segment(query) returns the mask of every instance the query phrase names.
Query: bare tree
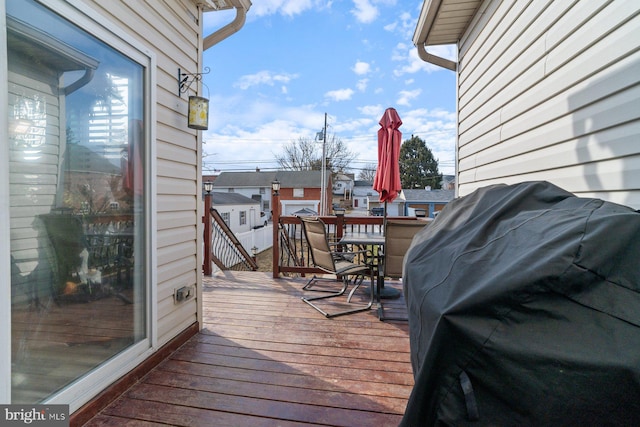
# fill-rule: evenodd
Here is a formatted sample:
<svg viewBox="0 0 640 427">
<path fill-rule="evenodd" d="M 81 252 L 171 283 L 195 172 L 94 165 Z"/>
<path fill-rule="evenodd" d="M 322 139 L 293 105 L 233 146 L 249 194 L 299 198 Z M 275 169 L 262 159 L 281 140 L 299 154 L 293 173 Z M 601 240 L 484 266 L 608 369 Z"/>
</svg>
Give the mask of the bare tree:
<svg viewBox="0 0 640 427">
<path fill-rule="evenodd" d="M 298 140 L 292 141 L 284 146 L 283 153 L 279 155 L 275 154 L 275 159 L 284 170 L 321 170 L 322 164 L 322 143 L 309 138 L 300 137 Z M 355 158 L 356 154 L 348 150 L 345 144 L 334 135 L 328 138 L 325 149 L 327 158 L 326 165 L 327 169 L 333 173 L 344 171 Z"/>
<path fill-rule="evenodd" d="M 359 180 L 367 181 L 369 182 L 373 182 L 374 180 L 377 167 L 377 165 L 371 163 L 366 165 L 360 170 L 358 177 Z"/>
</svg>

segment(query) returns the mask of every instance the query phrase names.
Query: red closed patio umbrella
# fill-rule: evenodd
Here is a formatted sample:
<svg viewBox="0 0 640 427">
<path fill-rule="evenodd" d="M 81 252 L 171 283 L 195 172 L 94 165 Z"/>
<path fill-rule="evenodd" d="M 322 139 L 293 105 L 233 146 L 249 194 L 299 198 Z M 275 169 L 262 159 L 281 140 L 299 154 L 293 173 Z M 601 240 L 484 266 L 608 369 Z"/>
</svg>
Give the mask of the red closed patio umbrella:
<svg viewBox="0 0 640 427">
<path fill-rule="evenodd" d="M 402 121 L 394 108 L 387 108 L 379 122 L 381 127 L 378 131 L 378 163 L 374 182 L 373 189 L 379 193 L 379 201 L 384 202 L 383 223 L 383 233 L 386 229 L 387 213 L 387 202 L 393 202 L 401 191 L 400 168 L 399 164 L 400 148 L 402 140 L 402 132 L 398 129 L 402 125 Z M 400 292 L 392 288 L 384 288 L 384 279 L 378 278 L 379 282 L 380 298 L 396 298 L 400 296 Z"/>
<path fill-rule="evenodd" d="M 387 108 L 379 122 L 381 127 L 378 131 L 378 163 L 374 181 L 373 189 L 379 193 L 379 201 L 385 203 L 385 208 L 384 215 L 386 218 L 386 203 L 395 200 L 401 190 L 401 185 L 399 163 L 399 158 L 402 133 L 398 128 L 402 125 L 402 121 L 394 108 Z"/>
</svg>

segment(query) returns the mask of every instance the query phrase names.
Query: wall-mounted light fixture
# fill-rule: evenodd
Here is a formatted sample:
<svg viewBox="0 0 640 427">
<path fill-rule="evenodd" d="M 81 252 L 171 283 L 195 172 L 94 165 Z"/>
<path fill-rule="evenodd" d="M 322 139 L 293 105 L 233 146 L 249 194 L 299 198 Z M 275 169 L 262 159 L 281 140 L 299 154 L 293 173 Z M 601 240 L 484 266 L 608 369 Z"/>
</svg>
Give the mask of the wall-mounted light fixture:
<svg viewBox="0 0 640 427">
<path fill-rule="evenodd" d="M 272 182 L 272 185 L 273 195 L 279 195 L 279 193 L 281 186 L 280 182 L 276 179 L 276 180 Z"/>
<path fill-rule="evenodd" d="M 197 96 L 189 96 L 188 113 L 188 127 L 193 129 L 202 130 L 208 130 L 209 99 L 208 98 Z M 178 75 L 179 97 L 184 93 L 188 91 L 193 83 L 197 81 L 201 81 L 204 74 L 208 74 L 210 71 L 209 67 L 205 67 L 203 73 L 187 73 L 178 68 Z M 207 89 L 208 92 L 208 87 L 203 83 L 203 84 Z"/>
<path fill-rule="evenodd" d="M 209 99 L 197 96 L 189 96 L 188 115 L 188 127 L 193 129 L 202 130 L 208 130 Z"/>
</svg>

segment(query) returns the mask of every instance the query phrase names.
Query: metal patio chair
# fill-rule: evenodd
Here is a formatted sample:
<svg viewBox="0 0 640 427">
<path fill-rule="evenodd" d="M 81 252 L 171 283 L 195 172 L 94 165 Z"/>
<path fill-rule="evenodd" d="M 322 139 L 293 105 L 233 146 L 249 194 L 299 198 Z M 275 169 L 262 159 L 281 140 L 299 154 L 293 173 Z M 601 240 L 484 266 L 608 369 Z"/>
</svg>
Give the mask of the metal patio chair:
<svg viewBox="0 0 640 427">
<path fill-rule="evenodd" d="M 303 301 L 308 304 L 328 318 L 364 311 L 368 310 L 372 307 L 374 299 L 374 279 L 371 267 L 365 264 L 355 263 L 355 256 L 361 252 L 343 252 L 333 251 L 329 242 L 325 223 L 320 218 L 301 218 L 302 228 L 310 250 L 312 265 L 328 274 L 336 275 L 336 279 L 330 281 L 342 281 L 342 286 L 340 290 L 333 292 L 329 291 L 327 295 L 312 297 L 302 297 Z M 366 276 L 370 276 L 370 301 L 364 305 L 358 304 L 357 307 L 332 313 L 327 312 L 313 302 L 316 301 L 339 297 L 345 294 L 351 281 L 350 277 L 356 277 L 353 281 L 354 286 L 347 298 L 347 303 L 350 303 L 352 297 Z M 328 280 L 314 276 L 303 289 L 308 290 L 311 285 L 319 280 Z"/>
<path fill-rule="evenodd" d="M 408 250 L 414 236 L 426 226 L 428 222 L 420 220 L 387 220 L 384 233 L 385 237 L 383 260 L 383 266 L 381 276 L 396 279 L 402 278 L 403 273 L 403 267 L 404 257 Z M 409 320 L 405 317 L 386 317 L 384 313 L 384 308 L 380 298 L 377 298 L 378 308 L 378 316 L 380 320 Z M 379 289 L 375 294 L 379 297 Z"/>
</svg>

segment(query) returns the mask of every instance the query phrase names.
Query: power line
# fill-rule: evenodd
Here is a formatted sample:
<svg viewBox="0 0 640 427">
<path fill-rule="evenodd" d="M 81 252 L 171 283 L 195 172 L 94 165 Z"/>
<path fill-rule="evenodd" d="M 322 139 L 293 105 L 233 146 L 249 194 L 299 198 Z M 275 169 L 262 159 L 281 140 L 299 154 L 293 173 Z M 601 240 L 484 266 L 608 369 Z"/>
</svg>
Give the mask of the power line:
<svg viewBox="0 0 640 427">
<path fill-rule="evenodd" d="M 273 144 L 280 144 L 284 142 L 295 142 L 296 138 L 303 138 L 314 139 L 311 137 L 300 136 L 287 138 L 253 138 L 229 136 L 214 136 L 205 139 L 205 144 L 213 142 L 231 142 L 236 143 L 243 142 L 252 143 L 250 142 Z M 334 137 L 343 141 L 343 142 L 354 141 L 354 142 L 366 140 L 370 140 L 377 143 L 377 134 L 356 135 L 347 137 L 339 137 L 334 134 Z M 448 130 L 440 130 L 425 132 L 412 132 L 411 135 L 423 138 L 443 134 L 448 134 L 455 133 L 456 129 L 452 129 Z"/>
</svg>

